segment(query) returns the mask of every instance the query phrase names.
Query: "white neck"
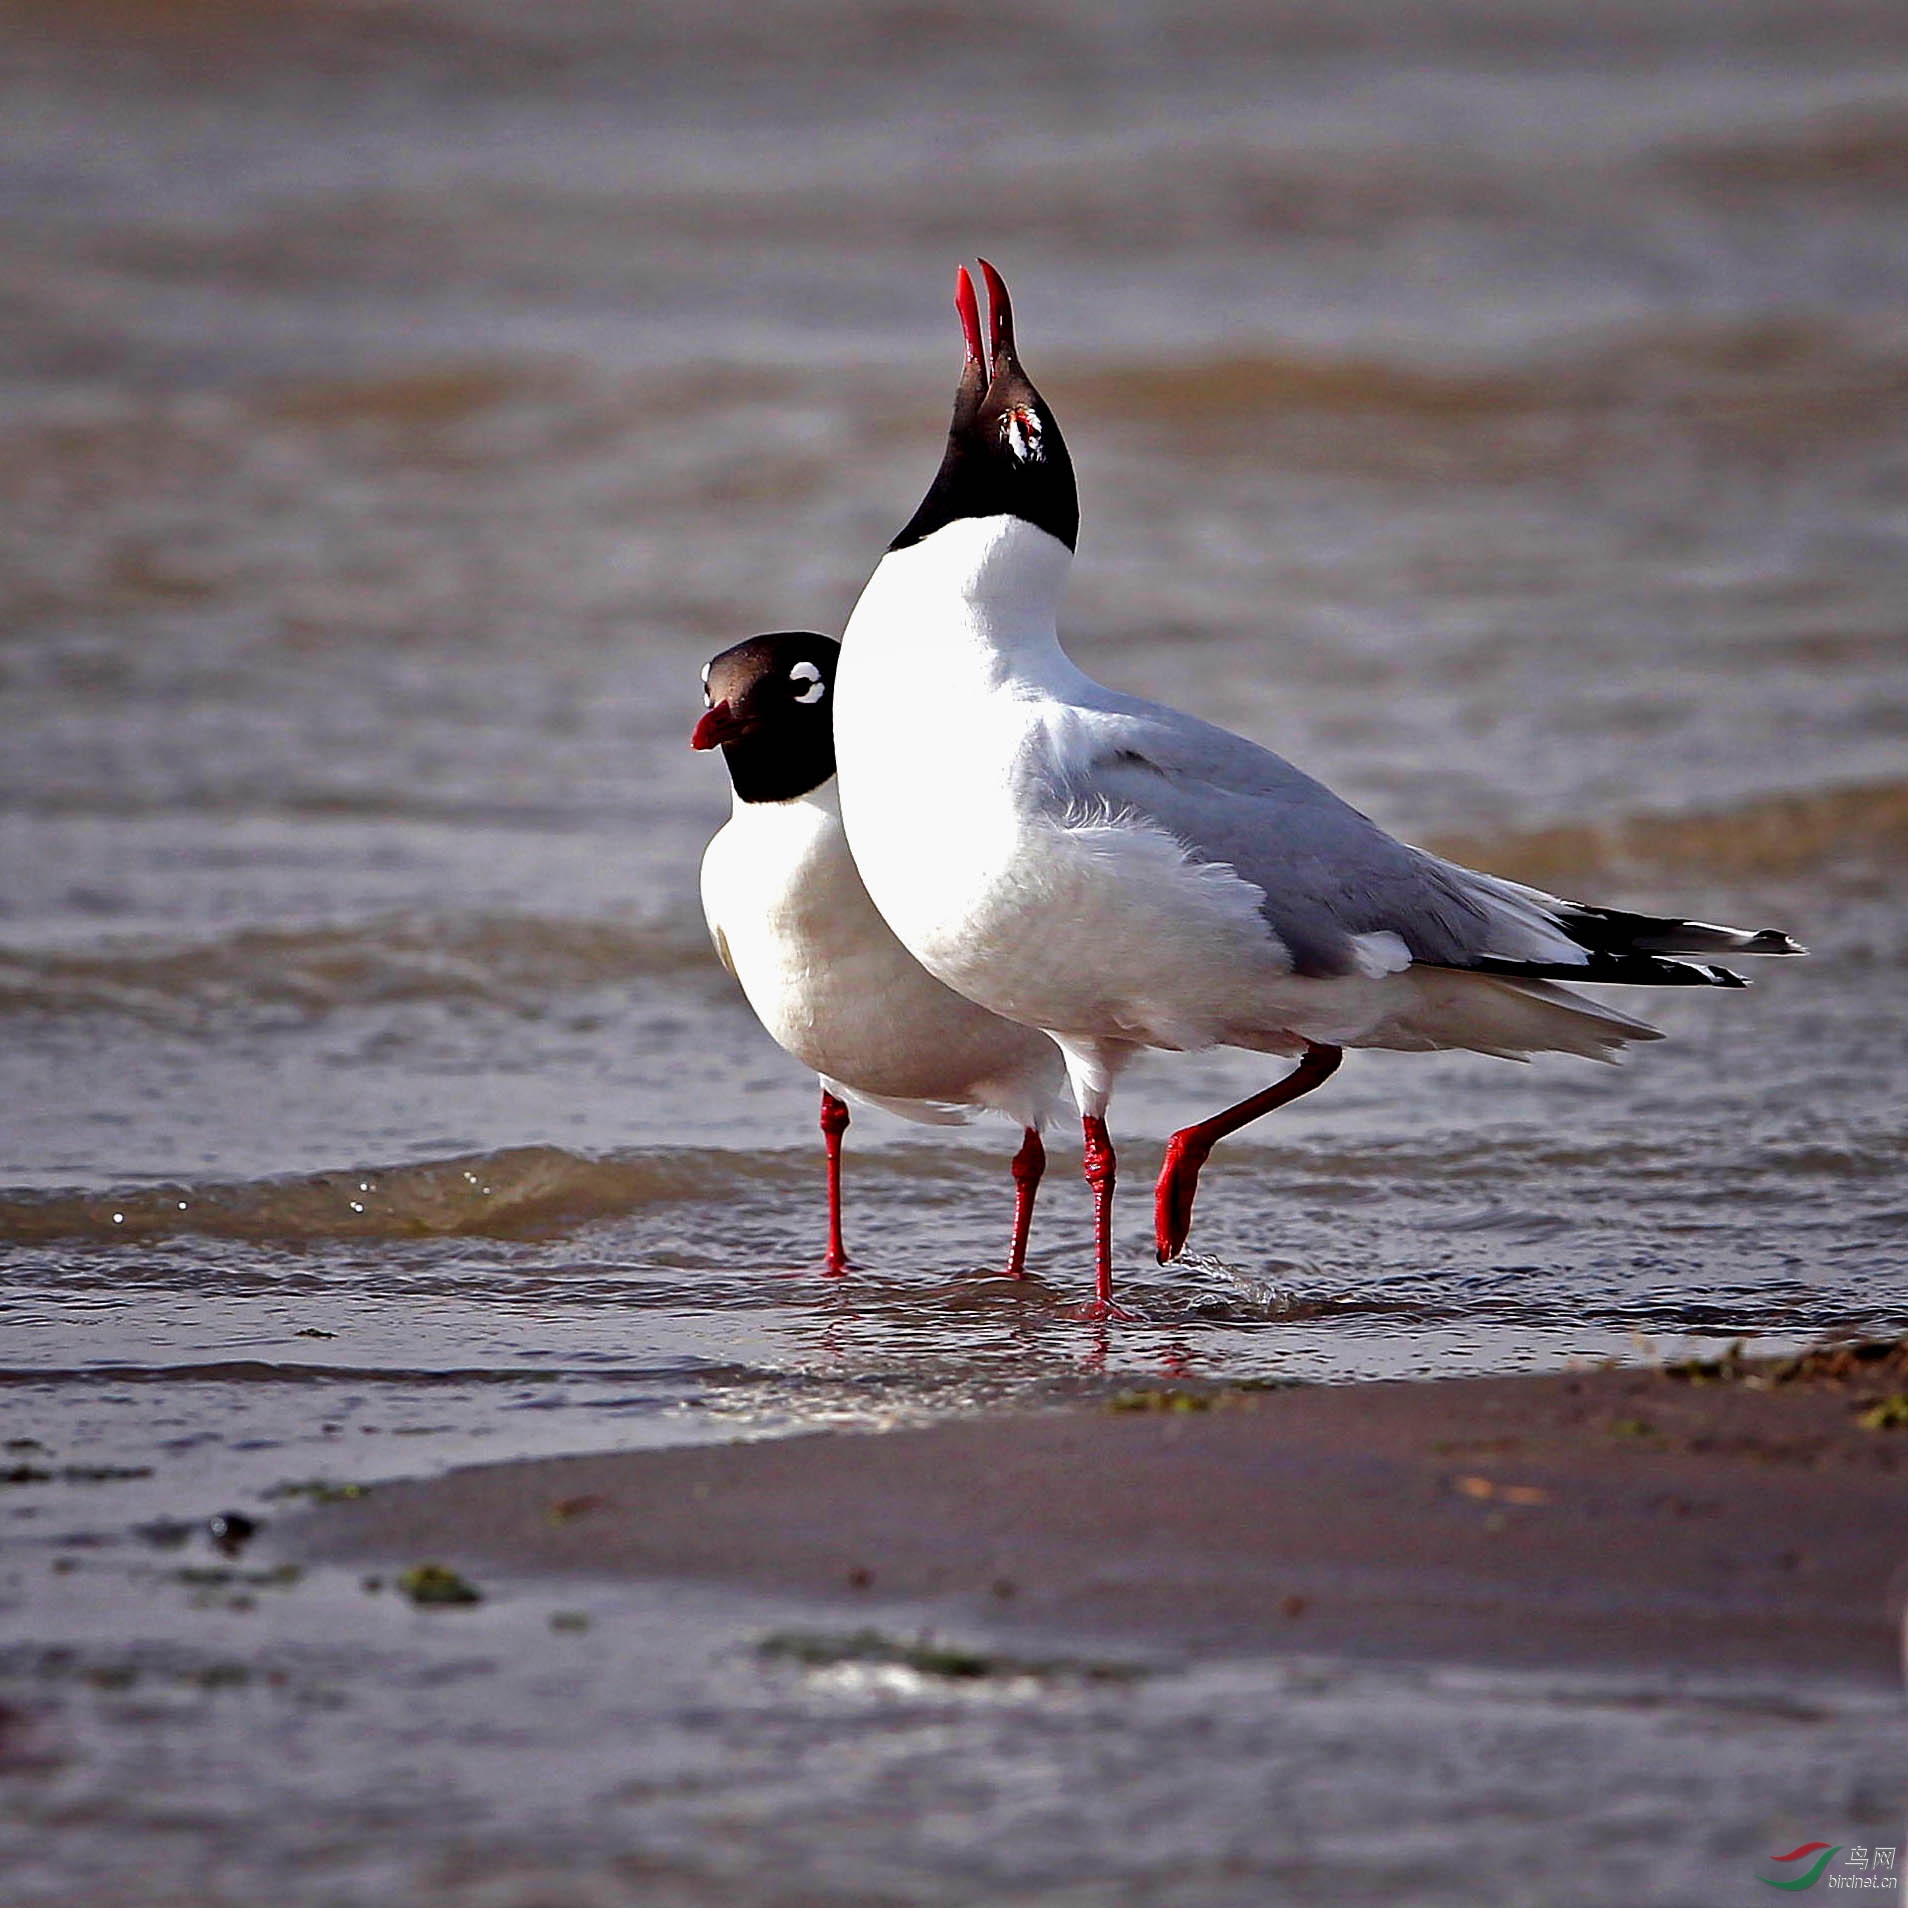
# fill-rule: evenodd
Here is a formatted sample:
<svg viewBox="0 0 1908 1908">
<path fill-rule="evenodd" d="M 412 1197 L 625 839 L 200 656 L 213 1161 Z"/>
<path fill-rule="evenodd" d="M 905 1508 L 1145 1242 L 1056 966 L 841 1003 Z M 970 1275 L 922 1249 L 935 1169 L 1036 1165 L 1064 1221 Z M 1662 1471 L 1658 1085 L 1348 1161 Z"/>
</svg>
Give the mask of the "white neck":
<svg viewBox="0 0 1908 1908">
<path fill-rule="evenodd" d="M 870 581 L 843 638 L 846 645 L 866 638 L 911 643 L 954 640 L 964 649 L 986 653 L 998 674 L 1047 676 L 1059 654 L 1057 615 L 1073 553 L 1053 535 L 1013 516 L 958 520 L 911 547 L 885 555 Z"/>
</svg>

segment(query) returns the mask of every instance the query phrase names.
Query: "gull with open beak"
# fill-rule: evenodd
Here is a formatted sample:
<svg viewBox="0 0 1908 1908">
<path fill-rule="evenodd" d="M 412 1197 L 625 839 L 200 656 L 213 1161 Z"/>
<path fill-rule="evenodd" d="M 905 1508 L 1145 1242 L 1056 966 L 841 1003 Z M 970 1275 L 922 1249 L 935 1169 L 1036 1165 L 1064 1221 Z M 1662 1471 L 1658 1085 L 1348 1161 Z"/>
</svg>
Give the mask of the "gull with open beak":
<svg viewBox="0 0 1908 1908">
<path fill-rule="evenodd" d="M 1216 1140 L 1323 1083 L 1350 1047 L 1470 1050 L 1514 1059 L 1549 1050 L 1602 1058 L 1657 1031 L 1557 982 L 1741 987 L 1741 977 L 1698 956 L 1801 953 L 1789 937 L 1582 905 L 1474 871 L 1403 844 L 1281 757 L 1214 725 L 1092 682 L 1062 652 L 1056 619 L 1079 528 L 1074 472 L 1058 422 L 1018 361 L 1008 288 L 984 260 L 991 332 L 984 349 L 973 283 L 963 267 L 955 285 L 967 356 L 942 463 L 923 501 L 876 568 L 844 632 L 834 712 L 841 813 L 861 881 L 898 940 L 938 980 L 994 1013 L 1048 1032 L 1062 1049 L 1083 1123 L 1086 1176 L 1095 1198 L 1095 1316 L 1113 1315 L 1110 1214 L 1116 1163 L 1104 1115 L 1118 1074 L 1140 1050 L 1234 1046 L 1297 1059 L 1293 1071 L 1261 1092 L 1171 1137 L 1155 1194 L 1156 1249 L 1163 1262 L 1184 1246 L 1200 1168 Z"/>
</svg>

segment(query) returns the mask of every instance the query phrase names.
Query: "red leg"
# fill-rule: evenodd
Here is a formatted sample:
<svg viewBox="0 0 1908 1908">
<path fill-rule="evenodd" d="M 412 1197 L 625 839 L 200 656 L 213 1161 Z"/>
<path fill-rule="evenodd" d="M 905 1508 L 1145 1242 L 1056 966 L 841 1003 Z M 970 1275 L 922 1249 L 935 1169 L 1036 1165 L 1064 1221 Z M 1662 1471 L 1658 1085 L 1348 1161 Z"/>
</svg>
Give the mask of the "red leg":
<svg viewBox="0 0 1908 1908">
<path fill-rule="evenodd" d="M 849 1263 L 842 1238 L 841 1217 L 841 1180 L 840 1171 L 841 1137 L 851 1123 L 848 1107 L 824 1088 L 821 1094 L 819 1126 L 824 1138 L 827 1165 L 828 1239 L 825 1267 L 828 1276 L 839 1276 L 845 1273 Z"/>
<path fill-rule="evenodd" d="M 1341 1047 L 1310 1043 L 1291 1075 L 1203 1122 L 1178 1131 L 1169 1140 L 1155 1192 L 1156 1255 L 1162 1264 L 1179 1255 L 1189 1231 L 1199 1173 L 1216 1141 L 1319 1086 L 1336 1070 L 1342 1059 Z"/>
<path fill-rule="evenodd" d="M 1083 1316 L 1089 1319 L 1128 1318 L 1112 1301 L 1112 1266 L 1111 1211 L 1116 1179 L 1116 1158 L 1103 1117 L 1087 1116 L 1083 1119 L 1083 1171 L 1094 1200 L 1095 1252 L 1095 1297 Z"/>
<path fill-rule="evenodd" d="M 1039 1131 L 1027 1126 L 1023 1144 L 1010 1165 L 1016 1189 L 1012 1239 L 1006 1277 L 1017 1279 L 1025 1277 L 1025 1258 L 1036 1193 L 1045 1168 L 1046 1155 Z"/>
</svg>

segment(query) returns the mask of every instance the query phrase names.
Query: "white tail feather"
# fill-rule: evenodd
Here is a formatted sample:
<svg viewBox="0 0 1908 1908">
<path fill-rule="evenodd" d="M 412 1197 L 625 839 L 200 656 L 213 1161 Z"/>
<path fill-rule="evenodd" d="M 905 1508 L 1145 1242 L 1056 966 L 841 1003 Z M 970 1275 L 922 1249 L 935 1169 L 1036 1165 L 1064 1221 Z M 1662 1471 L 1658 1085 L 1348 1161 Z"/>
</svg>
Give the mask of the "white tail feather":
<svg viewBox="0 0 1908 1908">
<path fill-rule="evenodd" d="M 1421 966 L 1398 978 L 1411 986 L 1412 1000 L 1390 1015 L 1372 1037 L 1355 1044 L 1410 1050 L 1462 1049 L 1520 1060 L 1535 1052 L 1556 1051 L 1607 1061 L 1628 1042 L 1662 1038 L 1658 1029 L 1545 980 L 1496 977 Z"/>
</svg>

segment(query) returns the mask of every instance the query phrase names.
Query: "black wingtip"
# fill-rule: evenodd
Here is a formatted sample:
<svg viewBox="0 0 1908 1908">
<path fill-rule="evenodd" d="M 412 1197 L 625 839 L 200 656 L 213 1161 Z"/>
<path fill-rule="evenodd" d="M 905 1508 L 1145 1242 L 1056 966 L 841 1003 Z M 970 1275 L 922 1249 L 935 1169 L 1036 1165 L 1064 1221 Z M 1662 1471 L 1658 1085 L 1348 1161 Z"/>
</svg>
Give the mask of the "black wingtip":
<svg viewBox="0 0 1908 1908">
<path fill-rule="evenodd" d="M 1739 973 L 1715 964 L 1646 953 L 1621 953 L 1592 949 L 1581 963 L 1553 961 L 1518 961 L 1486 956 L 1469 964 L 1471 970 L 1511 978 L 1531 978 L 1613 984 L 1660 986 L 1710 986 L 1734 989 L 1747 988 L 1751 983 Z"/>
<path fill-rule="evenodd" d="M 1552 917 L 1569 937 L 1593 955 L 1671 957 L 1697 955 L 1756 956 L 1800 956 L 1808 951 L 1783 931 L 1771 929 L 1753 931 L 1707 922 L 1646 915 L 1561 899 L 1551 906 Z"/>
</svg>

